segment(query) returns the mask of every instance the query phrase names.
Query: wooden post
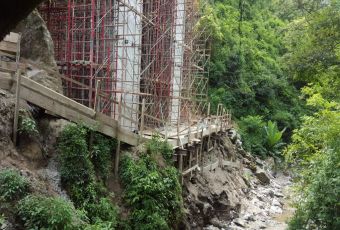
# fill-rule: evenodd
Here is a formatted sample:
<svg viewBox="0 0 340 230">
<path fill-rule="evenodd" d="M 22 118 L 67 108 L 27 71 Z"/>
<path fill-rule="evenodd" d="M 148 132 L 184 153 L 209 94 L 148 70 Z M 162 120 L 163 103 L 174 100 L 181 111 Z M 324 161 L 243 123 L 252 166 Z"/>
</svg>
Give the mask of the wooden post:
<svg viewBox="0 0 340 230">
<path fill-rule="evenodd" d="M 20 70 L 17 70 L 16 74 L 17 79 L 16 92 L 15 109 L 14 114 L 13 133 L 13 143 L 15 147 L 17 144 L 17 139 L 18 121 L 19 112 L 20 102 L 20 95 L 21 75 Z"/>
<path fill-rule="evenodd" d="M 119 138 L 119 132 L 121 120 L 122 104 L 122 95 L 121 97 L 118 106 L 118 116 L 117 133 L 117 146 L 115 156 L 115 165 L 114 170 L 115 178 L 118 179 L 119 169 L 120 152 L 121 142 Z"/>
<path fill-rule="evenodd" d="M 98 94 L 98 89 L 100 84 L 100 80 L 97 80 L 96 83 L 94 104 L 94 110 L 97 114 L 97 110 L 99 107 L 97 105 L 98 101 L 97 103 L 98 98 L 97 100 Z M 92 151 L 94 138 L 94 131 L 91 130 L 90 133 L 89 146 L 89 150 Z"/>
<path fill-rule="evenodd" d="M 189 123 L 188 132 L 188 144 L 190 144 L 191 138 L 190 140 L 191 132 L 191 114 L 189 111 L 188 119 Z"/>
<path fill-rule="evenodd" d="M 192 150 L 193 146 L 190 146 L 188 149 L 187 153 L 189 154 L 189 170 L 191 168 L 192 164 Z M 190 177 L 191 179 L 192 174 L 190 171 Z"/>
<path fill-rule="evenodd" d="M 204 136 L 203 134 L 204 130 L 202 127 L 201 140 L 199 152 L 199 161 L 197 161 L 198 166 L 199 165 L 202 165 L 203 166 L 202 154 L 203 150 L 203 144 Z"/>
<path fill-rule="evenodd" d="M 13 142 L 15 147 L 17 144 L 17 139 L 18 121 L 19 112 L 20 102 L 20 98 L 21 80 L 21 72 L 19 68 L 20 54 L 20 50 L 21 34 L 19 33 L 17 44 L 16 63 L 16 76 L 17 80 L 16 91 L 15 109 L 14 113 L 13 132 Z"/>
<path fill-rule="evenodd" d="M 182 176 L 183 168 L 183 157 L 182 150 L 183 152 L 182 148 L 180 151 L 179 149 L 179 165 L 180 179 L 182 185 L 183 183 L 183 174 Z"/>
<path fill-rule="evenodd" d="M 98 102 L 98 97 L 99 93 L 98 95 L 99 88 L 101 81 L 102 80 L 97 80 L 96 83 L 95 96 L 94 105 L 94 109 L 97 113 L 98 104 L 97 106 Z"/>
<path fill-rule="evenodd" d="M 207 117 L 208 115 L 208 133 L 209 131 L 208 137 L 207 150 L 209 150 L 210 146 L 211 130 L 211 123 L 210 108 L 210 102 L 208 105 Z"/>
<path fill-rule="evenodd" d="M 144 127 L 145 117 L 145 98 L 143 98 L 142 101 L 141 117 L 141 118 L 140 133 L 139 131 L 140 135 L 140 138 L 144 137 L 143 136 Z"/>
</svg>

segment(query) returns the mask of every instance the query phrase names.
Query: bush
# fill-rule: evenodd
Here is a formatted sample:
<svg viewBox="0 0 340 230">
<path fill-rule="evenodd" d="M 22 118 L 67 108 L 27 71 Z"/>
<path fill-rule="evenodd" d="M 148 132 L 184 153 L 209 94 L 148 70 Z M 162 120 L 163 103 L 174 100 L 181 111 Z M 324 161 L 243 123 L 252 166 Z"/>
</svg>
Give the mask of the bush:
<svg viewBox="0 0 340 230">
<path fill-rule="evenodd" d="M 67 185 L 71 185 L 75 183 L 83 184 L 87 184 L 91 181 L 94 174 L 94 170 L 91 162 L 89 159 L 89 155 L 87 143 L 87 130 L 85 127 L 73 124 L 69 124 L 71 125 L 66 126 L 61 135 L 58 144 L 59 157 L 61 165 L 61 172 L 62 182 Z"/>
<path fill-rule="evenodd" d="M 0 229 L 2 229 L 2 228 L 5 223 L 5 218 L 3 214 L 0 214 Z"/>
<path fill-rule="evenodd" d="M 153 135 L 151 140 L 146 143 L 146 150 L 149 155 L 154 155 L 161 154 L 165 160 L 170 164 L 173 158 L 173 150 L 170 144 L 168 144 L 168 142 L 162 140 L 160 136 L 158 135 Z"/>
<path fill-rule="evenodd" d="M 173 167 L 161 167 L 157 165 L 154 157 L 152 157 L 148 154 L 143 154 L 140 159 L 134 160 L 129 156 L 125 156 L 122 160 L 120 169 L 120 173 L 123 184 L 125 187 L 125 198 L 127 202 L 131 207 L 133 211 L 131 216 L 130 223 L 133 229 L 169 229 L 177 224 L 180 220 L 182 216 L 182 196 L 181 187 L 178 178 L 178 171 Z"/>
<path fill-rule="evenodd" d="M 89 129 L 83 126 L 72 124 L 64 129 L 59 140 L 58 147 L 58 151 L 60 152 L 61 172 L 62 181 L 68 192 L 71 199 L 74 203 L 76 207 L 84 209 L 87 213 L 91 224 L 86 228 L 93 229 L 103 227 L 103 229 L 111 229 L 115 227 L 117 223 L 117 210 L 107 197 L 108 195 L 107 189 L 103 185 L 103 184 L 96 180 L 96 176 L 94 168 L 96 168 L 100 177 L 107 178 L 111 168 L 111 154 L 116 142 L 99 134 L 94 134 L 92 153 L 92 157 L 91 155 L 88 146 Z"/>
<path fill-rule="evenodd" d="M 97 173 L 103 180 L 107 179 L 112 169 L 112 153 L 116 147 L 116 143 L 117 144 L 115 139 L 109 138 L 101 134 L 95 132 L 94 136 L 93 145 L 91 153 L 91 160 Z"/>
<path fill-rule="evenodd" d="M 91 202 L 95 199 L 96 195 L 95 188 L 96 187 L 94 183 L 95 179 L 94 167 L 90 159 L 87 143 L 87 138 L 88 130 L 83 126 L 76 125 L 74 124 L 70 124 L 65 128 L 61 134 L 58 144 L 59 157 L 61 165 L 61 177 L 63 185 L 65 186 L 69 193 L 70 197 L 77 207 L 81 207 L 85 203 Z"/>
<path fill-rule="evenodd" d="M 39 133 L 36 122 L 35 120 L 29 117 L 27 117 L 19 116 L 19 127 L 18 129 L 19 133 L 24 134 L 31 136 L 34 136 L 39 134 Z"/>
<path fill-rule="evenodd" d="M 238 123 L 242 137 L 243 145 L 245 149 L 253 154 L 264 157 L 266 156 L 265 141 L 265 134 L 264 130 L 265 122 L 263 121 L 263 117 L 259 116 L 249 116 L 245 117 L 242 117 Z"/>
<path fill-rule="evenodd" d="M 296 172 L 299 176 L 296 181 L 296 186 L 299 199 L 297 203 L 297 210 L 294 217 L 289 225 L 290 229 L 310 229 L 331 230 L 340 229 L 340 205 L 339 201 L 340 193 L 340 172 L 339 168 L 340 162 L 340 144 L 339 140 L 340 126 L 340 115 L 339 104 L 335 104 L 325 101 L 321 98 L 312 98 L 313 101 L 308 100 L 308 103 L 317 103 L 316 105 L 326 107 L 310 116 L 304 116 L 302 125 L 299 129 L 294 131 L 292 138 L 293 142 L 288 146 L 285 152 L 286 159 L 289 163 L 294 165 Z"/>
<path fill-rule="evenodd" d="M 28 194 L 29 190 L 29 183 L 26 178 L 22 177 L 17 171 L 9 169 L 5 169 L 5 170 L 0 171 L 0 200 L 9 201 L 21 199 L 23 197 Z"/>
<path fill-rule="evenodd" d="M 88 204 L 85 209 L 87 210 L 87 215 L 92 223 L 97 223 L 103 225 L 110 226 L 112 230 L 117 224 L 117 209 L 111 202 L 108 198 L 101 198 L 98 203 L 96 203 Z"/>
<path fill-rule="evenodd" d="M 333 230 L 340 229 L 340 205 L 339 201 L 340 193 L 340 172 L 338 168 L 340 164 L 340 151 L 338 148 L 337 152 L 331 150 L 316 161 L 318 164 L 311 167 L 312 171 L 310 177 L 309 184 L 303 188 L 306 191 L 302 194 L 302 198 L 298 203 L 297 210 L 289 225 L 289 229 L 295 230 L 308 229 Z"/>
<path fill-rule="evenodd" d="M 84 224 L 83 220 L 84 216 L 81 212 L 77 211 L 71 203 L 62 199 L 58 198 L 51 198 L 40 196 L 28 196 L 18 203 L 19 216 L 27 229 L 44 229 L 59 230 L 63 229 L 67 230 L 80 229 Z"/>
</svg>

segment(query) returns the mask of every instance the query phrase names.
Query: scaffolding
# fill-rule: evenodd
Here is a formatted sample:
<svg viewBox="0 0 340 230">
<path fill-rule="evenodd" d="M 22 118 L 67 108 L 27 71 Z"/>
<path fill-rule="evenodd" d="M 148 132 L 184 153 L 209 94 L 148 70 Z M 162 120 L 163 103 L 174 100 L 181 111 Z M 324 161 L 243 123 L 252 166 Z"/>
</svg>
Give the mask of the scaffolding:
<svg viewBox="0 0 340 230">
<path fill-rule="evenodd" d="M 80 103 L 110 116 L 119 122 L 121 126 L 132 131 L 137 131 L 141 129 L 160 130 L 165 127 L 176 128 L 178 132 L 180 126 L 189 126 L 201 119 L 206 112 L 207 82 L 207 63 L 209 59 L 208 37 L 204 29 L 197 26 L 200 16 L 200 6 L 197 0 L 53 0 L 42 3 L 38 9 L 46 22 L 55 44 L 55 55 L 60 71 L 63 75 L 64 94 Z"/>
</svg>

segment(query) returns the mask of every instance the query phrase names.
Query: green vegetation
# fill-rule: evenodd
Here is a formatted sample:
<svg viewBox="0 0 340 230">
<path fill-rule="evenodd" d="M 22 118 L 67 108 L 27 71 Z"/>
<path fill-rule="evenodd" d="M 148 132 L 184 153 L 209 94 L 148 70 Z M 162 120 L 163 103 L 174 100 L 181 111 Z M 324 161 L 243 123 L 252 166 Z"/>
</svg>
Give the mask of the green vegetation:
<svg viewBox="0 0 340 230">
<path fill-rule="evenodd" d="M 167 162 L 168 163 L 172 163 L 173 151 L 172 147 L 166 142 L 161 140 L 161 137 L 158 135 L 153 135 L 151 141 L 149 141 L 145 144 L 146 146 L 146 148 L 147 154 L 152 155 L 156 155 L 158 154 L 163 156 L 163 157 Z"/>
<path fill-rule="evenodd" d="M 215 110 L 218 103 L 223 103 L 232 110 L 239 127 L 245 149 L 261 157 L 272 156 L 276 158 L 281 156 L 283 142 L 288 143 L 284 153 L 286 160 L 295 171 L 297 192 L 296 197 L 301 197 L 297 203 L 297 211 L 290 225 L 290 229 L 340 229 L 339 201 L 340 193 L 339 160 L 340 118 L 340 5 L 339 1 L 307 0 L 298 1 L 290 0 L 217 0 L 204 9 L 204 16 L 200 22 L 200 27 L 205 27 L 212 36 L 211 46 L 212 54 L 210 65 L 210 99 Z"/>
<path fill-rule="evenodd" d="M 238 120 L 243 120 L 250 116 L 261 116 L 263 121 L 270 120 L 278 124 L 279 129 L 288 129 L 283 137 L 285 141 L 289 141 L 289 134 L 299 123 L 298 117 L 303 111 L 303 102 L 299 99 L 297 89 L 292 83 L 292 79 L 285 74 L 284 66 L 281 60 L 286 51 L 283 37 L 284 21 L 276 15 L 274 1 L 270 0 L 253 1 L 245 0 L 218 0 L 204 11 L 206 12 L 200 23 L 208 29 L 212 36 L 212 54 L 210 66 L 210 96 L 212 107 L 216 109 L 217 103 L 224 103 L 226 107 L 231 108 L 234 116 Z M 261 135 L 256 139 L 262 139 Z"/>
<path fill-rule="evenodd" d="M 7 202 L 11 201 L 15 201 L 20 199 L 29 193 L 29 183 L 26 178 L 22 177 L 17 171 L 9 169 L 5 169 L 5 170 L 0 171 L 0 202 L 3 201 Z"/>
<path fill-rule="evenodd" d="M 39 133 L 36 122 L 35 120 L 29 117 L 25 117 L 21 116 L 19 118 L 19 127 L 18 129 L 19 133 L 31 136 L 35 136 L 39 134 Z"/>
<path fill-rule="evenodd" d="M 0 229 L 5 223 L 5 218 L 3 214 L 0 214 Z"/>
<path fill-rule="evenodd" d="M 115 142 L 104 136 L 94 133 L 92 147 L 90 150 L 89 142 L 91 130 L 81 125 L 70 124 L 63 130 L 58 143 L 58 150 L 60 154 L 61 172 L 62 185 L 66 188 L 71 199 L 77 208 L 84 209 L 91 223 L 95 225 L 90 228 L 96 228 L 99 226 L 105 226 L 108 228 L 114 228 L 117 223 L 117 209 L 111 202 L 107 189 L 103 185 L 103 181 L 96 178 L 106 180 L 110 172 L 112 160 L 111 155 L 115 146 Z"/>
<path fill-rule="evenodd" d="M 246 117 L 242 117 L 238 123 L 240 130 L 244 142 L 243 147 L 250 152 L 263 158 L 268 156 L 272 156 L 276 158 L 281 158 L 281 151 L 283 147 L 284 143 L 282 141 L 282 136 L 285 130 L 279 131 L 276 122 L 268 121 L 267 124 L 263 121 L 263 117 L 259 116 L 252 116 L 250 115 Z"/>
<path fill-rule="evenodd" d="M 60 198 L 52 198 L 40 196 L 28 196 L 18 203 L 18 207 L 19 211 L 19 215 L 23 222 L 25 227 L 29 229 L 49 229 L 54 230 L 67 229 L 80 229 L 83 224 L 82 218 L 84 218 L 83 214 L 75 209 L 72 203 L 66 201 Z"/>
<path fill-rule="evenodd" d="M 90 153 L 91 155 L 91 160 L 94 166 L 96 172 L 98 176 L 100 176 L 104 181 L 107 180 L 107 179 L 109 175 L 112 170 L 112 163 L 111 165 L 112 159 L 113 149 L 115 149 L 117 144 L 115 139 L 105 138 L 102 134 L 96 133 L 95 133 L 93 138 L 94 140 L 92 149 Z"/>
<path fill-rule="evenodd" d="M 120 175 L 125 188 L 125 199 L 132 209 L 132 213 L 129 222 L 129 226 L 133 229 L 141 229 L 145 230 L 158 229 L 171 229 L 178 224 L 182 216 L 182 205 L 181 187 L 178 178 L 178 172 L 173 166 L 160 166 L 158 163 L 160 157 L 162 157 L 162 153 L 167 157 L 171 148 L 163 141 L 155 136 L 150 142 L 146 144 L 146 152 L 141 154 L 140 158 L 135 160 L 130 156 L 126 156 L 122 159 Z M 162 152 L 164 150 L 167 152 Z"/>
</svg>

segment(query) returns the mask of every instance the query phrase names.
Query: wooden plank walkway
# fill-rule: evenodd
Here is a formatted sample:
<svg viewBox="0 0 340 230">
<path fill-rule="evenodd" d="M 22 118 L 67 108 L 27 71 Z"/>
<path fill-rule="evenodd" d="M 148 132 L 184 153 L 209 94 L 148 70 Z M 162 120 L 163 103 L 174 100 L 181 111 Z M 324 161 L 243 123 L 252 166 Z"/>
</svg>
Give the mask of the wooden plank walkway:
<svg viewBox="0 0 340 230">
<path fill-rule="evenodd" d="M 142 138 L 138 135 L 122 128 L 118 126 L 118 122 L 110 117 L 100 113 L 96 112 L 92 109 L 85 106 L 71 99 L 48 88 L 26 77 L 21 76 L 21 87 L 20 98 L 21 98 L 50 112 L 68 120 L 78 123 L 83 123 L 92 127 L 95 127 L 96 131 L 117 139 L 132 146 L 138 145 L 145 138 Z M 0 88 L 7 90 L 11 89 L 15 83 L 15 81 L 10 75 L 0 72 Z"/>
</svg>

